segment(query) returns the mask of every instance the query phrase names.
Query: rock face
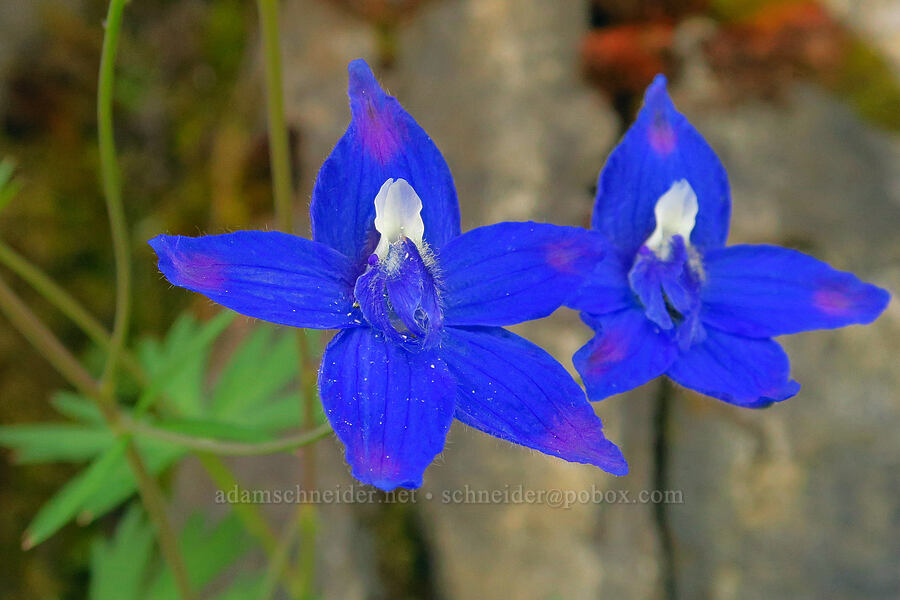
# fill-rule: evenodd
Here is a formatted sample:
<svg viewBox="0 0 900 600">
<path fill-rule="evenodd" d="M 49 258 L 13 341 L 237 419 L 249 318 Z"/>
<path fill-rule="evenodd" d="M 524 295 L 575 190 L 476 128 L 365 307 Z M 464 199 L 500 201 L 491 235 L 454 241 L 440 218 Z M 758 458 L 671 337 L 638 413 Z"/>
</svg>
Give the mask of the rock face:
<svg viewBox="0 0 900 600">
<path fill-rule="evenodd" d="M 656 382 L 596 405 L 611 438 L 622 446 L 633 474 L 619 479 L 518 448 L 458 426 L 452 430 L 445 453 L 428 472 L 417 502 L 406 506 L 402 522 L 414 529 L 415 544 L 402 546 L 419 581 L 416 594 L 397 592 L 384 563 L 397 548 L 378 523 L 396 514 L 379 507 L 323 506 L 319 578 L 326 598 L 662 598 L 893 598 L 900 595 L 898 530 L 900 387 L 895 358 L 900 354 L 900 313 L 895 303 L 876 326 L 794 336 L 785 342 L 803 390 L 797 398 L 765 411 L 742 411 L 707 398 L 677 392 L 666 428 L 667 486 L 683 493 L 683 503 L 663 507 L 673 552 L 669 557 L 655 507 L 647 504 L 579 504 L 563 509 L 535 503 L 443 503 L 455 490 L 623 490 L 632 498 L 656 485 Z M 583 3 L 534 0 L 436 0 L 426 5 L 397 32 L 397 64 L 380 78 L 434 138 L 454 172 L 465 229 L 501 220 L 534 220 L 586 225 L 594 180 L 620 128 L 609 106 L 580 80 L 576 51 L 587 20 Z M 869 130 L 845 108 L 812 89 L 797 89 L 787 104 L 716 108 L 708 78 L 689 76 L 672 86 L 676 102 L 713 144 L 731 173 L 734 202 L 733 242 L 769 242 L 793 244 L 896 291 L 900 290 L 900 246 L 895 231 L 900 218 L 897 143 Z M 301 185 L 307 199 L 316 170 L 348 123 L 344 74 L 347 61 L 360 56 L 373 60 L 374 33 L 325 1 L 288 0 L 283 13 L 288 114 L 302 132 Z M 590 335 L 572 313 L 563 311 L 551 319 L 517 329 L 571 366 L 571 355 Z M 352 485 L 338 448 L 321 445 L 320 486 Z"/>
</svg>

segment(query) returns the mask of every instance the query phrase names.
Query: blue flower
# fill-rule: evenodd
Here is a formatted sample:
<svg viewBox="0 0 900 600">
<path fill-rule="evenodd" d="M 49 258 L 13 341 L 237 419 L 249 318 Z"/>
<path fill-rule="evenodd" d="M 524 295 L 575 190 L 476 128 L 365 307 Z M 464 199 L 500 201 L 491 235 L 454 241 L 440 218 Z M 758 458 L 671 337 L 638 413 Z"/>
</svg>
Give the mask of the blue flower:
<svg viewBox="0 0 900 600">
<path fill-rule="evenodd" d="M 889 303 L 889 293 L 796 250 L 767 245 L 740 245 L 725 247 L 730 217 L 730 196 L 726 172 L 712 149 L 669 100 L 664 77 L 658 76 L 648 89 L 639 116 L 609 159 L 600 176 L 591 227 L 605 234 L 613 247 L 569 305 L 583 311 L 582 318 L 598 334 L 575 354 L 574 361 L 592 401 L 623 392 L 664 374 L 683 386 L 739 406 L 763 407 L 795 395 L 800 386 L 791 379 L 788 357 L 772 336 L 874 321 Z"/>
<path fill-rule="evenodd" d="M 546 316 L 568 300 L 605 251 L 604 236 L 583 229 L 532 223 L 501 223 L 460 234 L 459 210 L 450 171 L 434 143 L 393 97 L 384 94 L 363 60 L 349 65 L 351 124 L 319 172 L 310 206 L 313 241 L 283 233 L 251 231 L 201 237 L 159 236 L 149 242 L 159 256 L 159 268 L 171 283 L 199 293 L 240 313 L 287 326 L 340 330 L 325 350 L 319 374 L 319 392 L 329 420 L 345 448 L 355 478 L 383 489 L 421 486 L 423 472 L 442 449 L 453 418 L 494 436 L 574 462 L 593 464 L 617 475 L 628 471 L 619 449 L 604 437 L 601 424 L 583 392 L 566 370 L 545 351 L 501 327 Z"/>
</svg>

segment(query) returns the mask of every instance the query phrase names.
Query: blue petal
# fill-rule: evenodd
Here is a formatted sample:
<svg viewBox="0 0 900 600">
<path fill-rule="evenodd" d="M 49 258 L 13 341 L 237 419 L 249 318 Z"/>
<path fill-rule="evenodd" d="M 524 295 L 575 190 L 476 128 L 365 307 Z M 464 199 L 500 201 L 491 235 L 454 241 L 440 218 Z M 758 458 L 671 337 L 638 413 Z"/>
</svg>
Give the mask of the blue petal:
<svg viewBox="0 0 900 600">
<path fill-rule="evenodd" d="M 440 152 L 425 132 L 401 106 L 396 99 L 383 92 L 367 64 L 360 59 L 349 64 L 349 92 L 352 120 L 346 132 L 323 165 L 317 177 L 310 206 L 313 239 L 328 245 L 361 263 L 373 252 L 379 236 L 374 228 L 374 200 L 381 186 L 388 178 L 403 178 L 412 186 L 422 200 L 423 207 L 421 213 L 425 228 L 424 238 L 433 247 L 438 248 L 460 233 L 459 209 L 451 174 Z"/>
<path fill-rule="evenodd" d="M 348 259 L 331 248 L 300 237 L 278 232 L 246 231 L 227 234 L 195 237 L 159 235 L 148 242 L 159 256 L 159 269 L 172 284 L 197 292 L 222 305 L 245 315 L 288 326 L 325 329 L 348 327 L 361 324 L 361 314 L 354 308 L 352 292 L 357 273 Z"/>
<path fill-rule="evenodd" d="M 687 180 L 697 195 L 699 209 L 690 242 L 702 251 L 723 246 L 727 236 L 730 213 L 730 195 L 726 172 L 715 153 L 683 115 L 677 112 L 666 91 L 666 80 L 660 74 L 646 91 L 643 108 L 617 148 L 613 151 L 600 175 L 592 223 L 592 227 L 604 233 L 627 255 L 633 255 L 655 229 L 654 207 L 661 196 L 679 179 Z"/>
<path fill-rule="evenodd" d="M 576 293 L 566 304 L 570 308 L 584 311 L 594 314 L 602 314 L 616 312 L 626 308 L 638 306 L 634 293 L 629 286 L 628 274 L 634 260 L 633 256 L 627 258 L 620 254 L 617 249 L 610 248 L 607 254 L 587 277 Z"/>
<path fill-rule="evenodd" d="M 582 377 L 590 400 L 598 401 L 615 394 L 627 391 L 643 384 L 665 373 L 678 355 L 678 348 L 672 335 L 649 320 L 640 309 L 628 309 L 616 313 L 600 316 L 582 315 L 586 323 L 597 332 L 594 338 L 574 354 L 573 361 L 576 369 Z"/>
<path fill-rule="evenodd" d="M 606 244 L 602 236 L 584 229 L 529 222 L 515 223 L 506 222 L 475 229 L 451 241 L 439 254 L 438 263 L 443 273 L 445 320 L 448 324 L 465 325 L 508 325 L 547 316 L 572 297 L 603 256 Z"/>
<path fill-rule="evenodd" d="M 421 485 L 424 471 L 443 447 L 454 413 L 455 384 L 444 362 L 432 352 L 410 353 L 386 339 L 383 334 L 367 327 L 342 330 L 326 348 L 319 376 L 319 389 L 327 417 L 346 450 L 345 455 L 355 479 L 387 491 L 398 487 L 415 488 Z"/>
<path fill-rule="evenodd" d="M 563 367 L 542 349 L 501 328 L 447 328 L 441 350 L 458 384 L 456 416 L 460 421 L 496 437 L 574 462 L 593 464 L 615 475 L 627 474 L 627 465 L 619 449 L 603 435 L 601 421 L 594 413 L 583 392 Z"/>
<path fill-rule="evenodd" d="M 815 329 L 825 329 L 872 322 L 884 311 L 890 299 L 888 292 L 858 279 L 854 274 L 835 270 L 827 264 L 800 252 L 775 246 L 739 245 L 715 251 L 704 257 L 707 280 L 701 292 L 703 305 L 702 320 L 710 325 L 728 332 L 750 337 L 768 337 Z"/>
<path fill-rule="evenodd" d="M 790 378 L 790 367 L 788 358 L 781 346 L 771 339 L 751 339 L 725 333 L 709 327 L 705 340 L 677 358 L 666 374 L 676 382 L 691 389 L 735 405 L 752 408 L 762 408 L 795 395 L 801 386 Z"/>
</svg>

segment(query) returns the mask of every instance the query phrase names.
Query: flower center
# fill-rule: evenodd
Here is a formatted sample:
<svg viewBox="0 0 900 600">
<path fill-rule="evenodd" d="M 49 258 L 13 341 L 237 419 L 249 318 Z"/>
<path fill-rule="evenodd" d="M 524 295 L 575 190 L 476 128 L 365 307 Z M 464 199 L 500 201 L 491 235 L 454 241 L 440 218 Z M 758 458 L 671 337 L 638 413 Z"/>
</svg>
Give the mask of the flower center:
<svg viewBox="0 0 900 600">
<path fill-rule="evenodd" d="M 369 257 L 366 271 L 357 279 L 354 292 L 362 313 L 370 324 L 395 341 L 412 350 L 430 348 L 438 343 L 443 319 L 437 282 L 435 275 L 435 261 L 424 239 L 424 224 L 421 217 L 422 202 L 413 188 L 403 179 L 388 179 L 375 197 L 376 214 L 375 227 L 380 236 L 375 252 Z"/>
<path fill-rule="evenodd" d="M 700 255 L 690 245 L 690 236 L 694 226 L 698 209 L 697 197 L 689 183 L 682 179 L 672 184 L 668 191 L 659 198 L 655 207 L 656 228 L 640 249 L 628 277 L 633 290 L 642 304 L 647 317 L 663 329 L 676 329 L 676 336 L 683 349 L 706 337 L 699 317 L 700 295 L 703 273 Z"/>
</svg>

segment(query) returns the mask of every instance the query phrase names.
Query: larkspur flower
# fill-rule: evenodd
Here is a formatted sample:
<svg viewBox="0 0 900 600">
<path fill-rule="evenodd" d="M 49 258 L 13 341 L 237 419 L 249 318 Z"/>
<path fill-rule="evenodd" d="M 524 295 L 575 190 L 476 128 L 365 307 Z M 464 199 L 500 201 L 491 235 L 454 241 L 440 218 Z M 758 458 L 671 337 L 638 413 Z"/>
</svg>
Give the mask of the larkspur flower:
<svg viewBox="0 0 900 600">
<path fill-rule="evenodd" d="M 612 153 L 600 176 L 591 227 L 609 238 L 611 249 L 569 305 L 582 311 L 582 318 L 597 335 L 576 353 L 573 360 L 593 401 L 633 388 L 664 374 L 683 386 L 739 406 L 761 408 L 796 395 L 800 385 L 790 378 L 789 358 L 772 336 L 872 322 L 889 303 L 889 293 L 798 251 L 769 245 L 725 245 L 730 219 L 730 194 L 726 172 L 713 150 L 670 101 L 663 76 L 658 76 L 648 89 L 638 118 Z"/>
<path fill-rule="evenodd" d="M 250 231 L 200 237 L 158 236 L 149 242 L 158 254 L 160 270 L 171 283 L 199 293 L 242 314 L 289 326 L 340 330 L 325 350 L 319 373 L 319 390 L 327 417 L 345 448 L 354 477 L 383 489 L 421 486 L 423 472 L 441 450 L 453 417 L 488 434 L 571 461 L 594 464 L 616 475 L 628 470 L 619 449 L 604 437 L 601 426 L 582 390 L 562 366 L 542 349 L 501 327 L 546 316 L 568 299 L 605 250 L 603 236 L 583 229 L 533 223 L 501 223 L 460 234 L 459 210 L 450 171 L 431 139 L 393 97 L 386 95 L 363 60 L 349 65 L 351 124 L 319 172 L 310 206 L 313 241 L 283 233 Z"/>
</svg>

